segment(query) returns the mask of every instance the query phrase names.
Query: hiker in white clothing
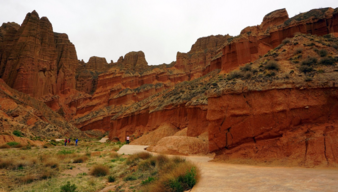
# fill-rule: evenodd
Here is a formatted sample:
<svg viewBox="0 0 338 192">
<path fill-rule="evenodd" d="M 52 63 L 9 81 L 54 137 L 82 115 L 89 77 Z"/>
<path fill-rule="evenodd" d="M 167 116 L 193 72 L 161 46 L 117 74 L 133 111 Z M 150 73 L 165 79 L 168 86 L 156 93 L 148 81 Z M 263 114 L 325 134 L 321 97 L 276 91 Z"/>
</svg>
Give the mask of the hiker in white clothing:
<svg viewBox="0 0 338 192">
<path fill-rule="evenodd" d="M 130 141 L 129 135 L 127 135 L 126 140 L 126 144 L 129 144 L 129 139 Z"/>
</svg>

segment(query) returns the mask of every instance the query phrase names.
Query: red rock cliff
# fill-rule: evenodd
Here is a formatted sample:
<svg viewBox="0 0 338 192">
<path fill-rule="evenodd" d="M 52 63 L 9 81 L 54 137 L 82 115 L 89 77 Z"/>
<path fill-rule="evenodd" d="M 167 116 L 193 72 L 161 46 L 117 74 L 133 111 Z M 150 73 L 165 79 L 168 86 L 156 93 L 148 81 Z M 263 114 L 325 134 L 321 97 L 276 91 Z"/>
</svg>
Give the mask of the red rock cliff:
<svg viewBox="0 0 338 192">
<path fill-rule="evenodd" d="M 53 33 L 52 25 L 46 17 L 39 18 L 38 14 L 34 10 L 32 13 L 28 13 L 20 28 L 19 28 L 15 34 L 15 30 L 11 30 L 11 46 L 7 46 L 1 51 L 0 55 L 5 55 L 1 60 L 1 72 L 0 77 L 10 86 L 20 91 L 35 97 L 41 97 L 48 94 L 55 94 L 62 93 L 70 89 L 75 88 L 75 69 L 78 63 L 74 45 L 69 42 L 67 34 L 59 34 Z"/>
<path fill-rule="evenodd" d="M 317 89 L 285 89 L 249 92 L 238 94 L 225 94 L 220 97 L 215 97 L 209 98 L 207 119 L 210 121 L 208 129 L 209 131 L 209 151 L 215 151 L 219 150 L 219 155 L 228 160 L 237 159 L 235 160 L 247 159 L 247 161 L 276 161 L 282 164 L 289 164 L 299 166 L 325 166 L 329 165 L 334 166 L 338 165 L 338 159 L 334 158 L 338 155 L 338 151 L 335 146 L 338 144 L 338 129 L 335 124 L 328 123 L 338 118 L 338 90 L 333 88 Z"/>
<path fill-rule="evenodd" d="M 254 61 L 265 54 L 270 50 L 280 45 L 285 38 L 290 38 L 299 33 L 320 35 L 324 35 L 330 33 L 334 33 L 338 31 L 338 12 L 331 8 L 327 8 L 323 9 L 315 9 L 308 12 L 297 15 L 294 17 L 289 19 L 285 9 L 278 10 L 266 15 L 263 20 L 260 26 L 250 27 L 245 28 L 241 33 L 241 35 L 229 40 L 229 42 L 224 45 L 222 49 L 222 56 L 214 58 L 211 62 L 211 68 L 213 69 L 221 66 L 222 71 L 228 72 L 241 65 Z M 205 69 L 204 74 L 208 73 L 211 69 Z"/>
</svg>

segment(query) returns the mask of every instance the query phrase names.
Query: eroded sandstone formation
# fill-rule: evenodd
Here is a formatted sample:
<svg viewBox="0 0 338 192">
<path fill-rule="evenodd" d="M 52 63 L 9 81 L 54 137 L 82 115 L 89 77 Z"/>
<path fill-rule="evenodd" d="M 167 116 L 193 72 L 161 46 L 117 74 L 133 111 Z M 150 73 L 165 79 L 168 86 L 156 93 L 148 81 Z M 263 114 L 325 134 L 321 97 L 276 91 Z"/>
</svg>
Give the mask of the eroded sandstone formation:
<svg viewBox="0 0 338 192">
<path fill-rule="evenodd" d="M 74 45 L 68 40 L 68 36 L 65 34 L 53 33 L 52 25 L 46 17 L 39 18 L 39 16 L 34 10 L 32 13 L 28 13 L 20 28 L 14 27 L 4 33 L 2 28 L 1 32 L 6 37 L 1 40 L 2 47 L 1 51 L 0 76 L 10 87 L 35 97 L 41 97 L 49 94 L 53 95 L 66 92 L 67 90 L 75 88 L 75 70 L 78 62 Z"/>
</svg>

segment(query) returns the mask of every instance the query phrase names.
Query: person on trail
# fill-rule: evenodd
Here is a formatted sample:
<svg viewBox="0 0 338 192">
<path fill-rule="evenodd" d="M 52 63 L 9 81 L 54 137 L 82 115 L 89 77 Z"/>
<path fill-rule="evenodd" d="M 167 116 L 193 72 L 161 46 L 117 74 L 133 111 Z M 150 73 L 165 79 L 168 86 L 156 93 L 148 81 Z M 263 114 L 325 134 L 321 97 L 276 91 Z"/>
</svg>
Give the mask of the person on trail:
<svg viewBox="0 0 338 192">
<path fill-rule="evenodd" d="M 67 137 L 65 140 L 65 147 L 67 144 Z"/>
<path fill-rule="evenodd" d="M 78 140 L 77 138 L 75 141 L 76 142 L 76 146 L 77 146 Z"/>
<path fill-rule="evenodd" d="M 69 137 L 68 142 L 69 145 L 71 140 L 71 139 Z"/>
<path fill-rule="evenodd" d="M 129 139 L 130 141 L 129 135 L 127 135 L 126 140 L 126 144 L 129 144 Z"/>
</svg>

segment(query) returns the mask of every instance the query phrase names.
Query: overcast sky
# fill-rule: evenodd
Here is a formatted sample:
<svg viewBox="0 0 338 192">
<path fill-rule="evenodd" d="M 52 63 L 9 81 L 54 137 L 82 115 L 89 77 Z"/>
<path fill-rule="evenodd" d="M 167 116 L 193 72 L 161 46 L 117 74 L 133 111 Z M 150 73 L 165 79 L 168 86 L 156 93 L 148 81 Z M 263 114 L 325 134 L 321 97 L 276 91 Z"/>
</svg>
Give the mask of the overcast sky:
<svg viewBox="0 0 338 192">
<path fill-rule="evenodd" d="M 282 8 L 286 8 L 290 17 L 314 8 L 333 7 L 338 7 L 338 0 L 308 0 L 304 1 L 292 0 L 280 0 L 276 1 L 268 0 L 247 0 L 211 0 L 205 1 L 197 0 L 84 0 L 0 0 L 0 23 L 13 21 L 21 25 L 27 13 L 36 10 L 40 17 L 47 16 L 53 26 L 54 32 L 67 33 L 71 42 L 75 45 L 78 57 L 86 62 L 92 56 L 105 57 L 109 63 L 112 59 L 115 63 L 118 58 L 131 51 L 143 51 L 149 64 L 156 64 L 169 63 L 176 60 L 176 52 L 188 52 L 197 39 L 205 36 L 221 34 L 238 35 L 244 27 L 260 24 L 264 16 L 271 11 Z"/>
</svg>

